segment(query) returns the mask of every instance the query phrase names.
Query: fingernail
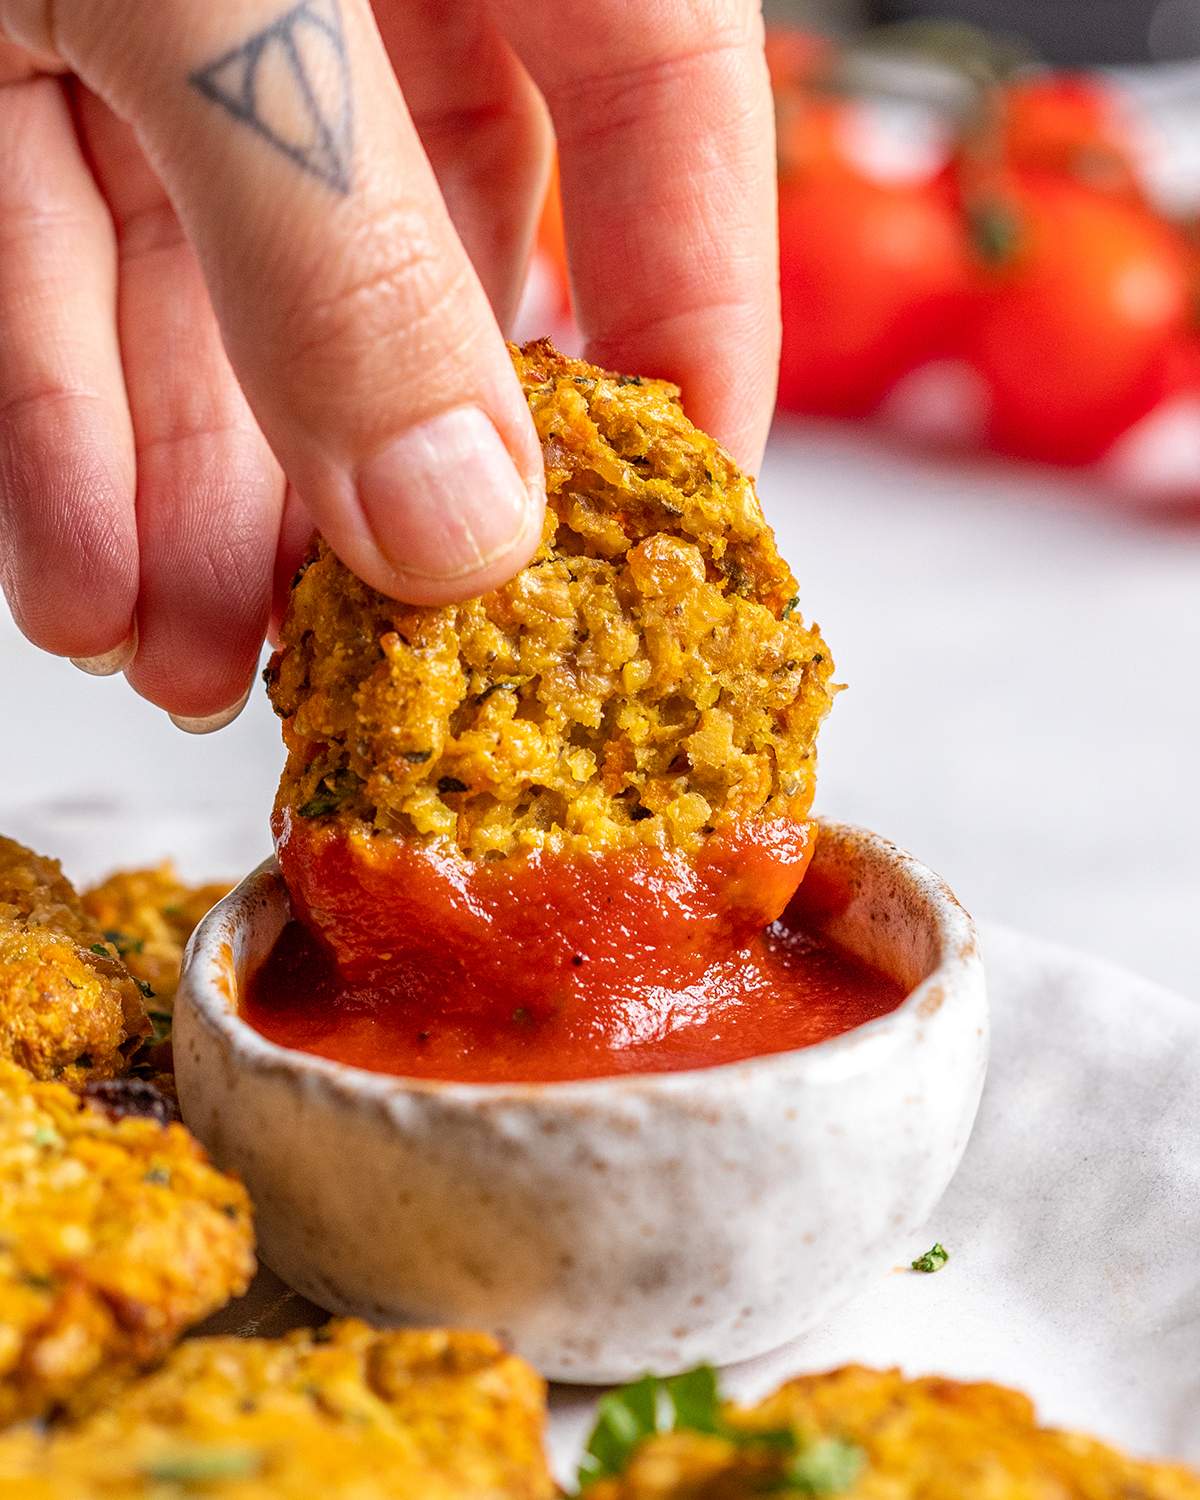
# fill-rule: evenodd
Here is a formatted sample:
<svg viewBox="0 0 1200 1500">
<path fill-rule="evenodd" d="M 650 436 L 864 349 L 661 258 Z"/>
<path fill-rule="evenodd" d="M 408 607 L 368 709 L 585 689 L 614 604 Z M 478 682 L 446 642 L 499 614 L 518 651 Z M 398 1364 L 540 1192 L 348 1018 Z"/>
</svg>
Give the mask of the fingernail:
<svg viewBox="0 0 1200 1500">
<path fill-rule="evenodd" d="M 88 675 L 99 677 L 108 677 L 123 671 L 135 657 L 138 647 L 138 630 L 135 622 L 129 634 L 121 644 L 106 653 L 90 657 L 70 657 L 71 664 Z"/>
<path fill-rule="evenodd" d="M 167 716 L 177 728 L 188 734 L 201 735 L 212 733 L 224 728 L 238 717 L 246 706 L 253 684 L 251 683 L 238 701 L 223 710 L 208 716 L 192 717 L 171 713 Z"/>
<path fill-rule="evenodd" d="M 489 566 L 527 540 L 532 526 L 539 525 L 542 505 L 539 482 L 528 483 L 518 471 L 494 424 L 480 408 L 454 408 L 410 429 L 362 467 L 357 477 L 357 495 L 380 552 L 397 574 L 448 583 Z"/>
</svg>

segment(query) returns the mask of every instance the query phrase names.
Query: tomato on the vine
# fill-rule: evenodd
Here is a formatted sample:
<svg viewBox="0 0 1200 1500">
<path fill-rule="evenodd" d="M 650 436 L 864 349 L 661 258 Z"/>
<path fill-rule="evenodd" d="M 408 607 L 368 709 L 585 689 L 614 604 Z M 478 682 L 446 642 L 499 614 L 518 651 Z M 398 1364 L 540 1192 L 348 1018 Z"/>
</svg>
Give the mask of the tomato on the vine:
<svg viewBox="0 0 1200 1500">
<path fill-rule="evenodd" d="M 829 76 L 837 61 L 837 52 L 828 38 L 794 28 L 768 28 L 765 48 L 775 107 L 777 146 L 780 173 L 785 176 L 814 168 L 831 169 L 845 163 L 841 138 L 853 105 L 828 87 Z"/>
<path fill-rule="evenodd" d="M 1001 247 L 1000 260 L 989 269 L 987 293 L 977 300 L 970 357 L 989 390 L 991 438 L 995 446 L 1018 455 L 1056 462 L 1083 463 L 1099 458 L 1121 431 L 1145 414 L 1161 392 L 1166 359 L 1187 326 L 1190 300 L 1186 245 L 1174 228 L 1143 210 L 1058 176 L 1014 173 L 986 203 L 974 203 L 975 225 L 1008 225 L 1005 234 L 991 234 L 992 250 Z"/>
<path fill-rule="evenodd" d="M 829 37 L 792 26 L 771 26 L 766 29 L 764 51 L 772 88 L 776 92 L 807 85 L 827 71 L 836 55 L 836 48 Z"/>
<path fill-rule="evenodd" d="M 932 183 L 883 183 L 847 168 L 829 171 L 813 170 L 782 179 L 780 186 L 781 293 L 783 320 L 780 403 L 787 410 L 856 417 L 874 409 L 897 380 L 920 363 L 947 353 L 969 289 L 970 262 L 963 226 L 948 195 Z"/>
<path fill-rule="evenodd" d="M 1096 190 L 1139 203 L 1143 197 L 1131 126 L 1125 114 L 1124 101 L 1114 86 L 1090 75 L 1054 74 L 1014 81 L 998 95 L 999 160 L 1012 169 L 1042 171 L 1074 178 Z"/>
</svg>

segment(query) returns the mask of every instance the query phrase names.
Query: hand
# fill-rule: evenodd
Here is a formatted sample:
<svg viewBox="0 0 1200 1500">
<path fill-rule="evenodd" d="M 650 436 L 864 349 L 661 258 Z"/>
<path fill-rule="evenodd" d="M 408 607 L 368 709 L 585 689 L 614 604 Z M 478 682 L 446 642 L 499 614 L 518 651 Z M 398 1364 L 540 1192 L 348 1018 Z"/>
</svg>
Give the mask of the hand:
<svg viewBox="0 0 1200 1500">
<path fill-rule="evenodd" d="M 244 704 L 270 613 L 274 579 L 287 574 L 314 523 L 349 566 L 382 591 L 422 604 L 467 597 L 501 583 L 527 561 L 538 540 L 545 491 L 538 442 L 501 338 L 520 287 L 556 131 L 578 317 L 597 362 L 678 380 L 693 418 L 756 469 L 771 412 L 778 342 L 772 117 L 757 5 L 740 0 L 430 0 L 156 0 L 0 0 L 0 576 L 17 622 L 33 642 L 94 672 L 124 671 L 135 688 L 193 731 L 220 727 Z"/>
</svg>

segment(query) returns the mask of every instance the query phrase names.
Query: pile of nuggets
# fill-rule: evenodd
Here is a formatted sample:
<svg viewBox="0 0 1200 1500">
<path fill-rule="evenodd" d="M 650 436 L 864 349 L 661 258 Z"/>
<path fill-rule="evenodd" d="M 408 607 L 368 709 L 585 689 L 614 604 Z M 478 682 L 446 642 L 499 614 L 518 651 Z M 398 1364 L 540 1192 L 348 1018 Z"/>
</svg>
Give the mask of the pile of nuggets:
<svg viewBox="0 0 1200 1500">
<path fill-rule="evenodd" d="M 139 946 L 154 924 L 131 905 L 122 910 L 124 928 L 104 928 L 57 864 L 9 839 L 0 839 L 0 1422 L 86 1408 L 96 1392 L 162 1357 L 183 1331 L 246 1289 L 255 1267 L 250 1206 L 241 1184 L 216 1170 L 199 1145 L 176 1120 L 169 1071 L 148 1078 L 157 1033 L 147 1007 L 169 1006 L 182 949 L 177 945 L 161 999 L 127 967 L 122 954 Z M 177 901 L 181 887 L 166 870 L 108 882 L 109 896 L 125 881 L 155 879 L 161 892 Z"/>
<path fill-rule="evenodd" d="M 550 1499 L 556 1492 L 544 1454 L 545 1388 L 538 1374 L 485 1335 L 437 1330 L 381 1332 L 349 1319 L 280 1338 L 180 1337 L 247 1288 L 255 1270 L 251 1206 L 241 1182 L 217 1169 L 174 1115 L 167 1028 L 184 945 L 193 925 L 226 887 L 185 887 L 169 868 L 122 873 L 80 895 L 55 861 L 0 838 L 0 1430 L 0 1500 L 163 1500 L 195 1493 L 237 1500 L 306 1500 L 315 1495 L 360 1500 Z"/>
</svg>

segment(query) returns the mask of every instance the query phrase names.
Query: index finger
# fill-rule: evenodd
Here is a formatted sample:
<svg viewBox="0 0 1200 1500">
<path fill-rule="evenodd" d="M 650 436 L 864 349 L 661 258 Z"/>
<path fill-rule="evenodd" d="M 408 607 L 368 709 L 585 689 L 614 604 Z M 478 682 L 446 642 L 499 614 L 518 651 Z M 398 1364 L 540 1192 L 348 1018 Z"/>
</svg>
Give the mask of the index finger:
<svg viewBox="0 0 1200 1500">
<path fill-rule="evenodd" d="M 631 13 L 625 0 L 520 0 L 496 8 L 496 17 L 547 100 L 558 139 L 565 218 L 577 315 L 588 342 L 588 358 L 625 371 L 665 376 L 681 385 L 689 414 L 751 471 L 757 471 L 773 409 L 779 344 L 778 265 L 773 112 L 759 7 L 747 0 L 655 0 Z"/>
</svg>

